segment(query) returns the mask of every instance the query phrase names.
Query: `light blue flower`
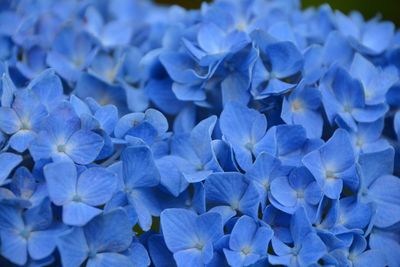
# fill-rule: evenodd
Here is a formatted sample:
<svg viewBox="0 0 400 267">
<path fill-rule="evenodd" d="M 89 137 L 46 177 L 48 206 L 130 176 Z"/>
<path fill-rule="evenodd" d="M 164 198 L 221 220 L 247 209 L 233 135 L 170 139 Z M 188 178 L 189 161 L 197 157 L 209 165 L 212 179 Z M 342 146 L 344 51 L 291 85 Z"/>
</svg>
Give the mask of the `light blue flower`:
<svg viewBox="0 0 400 267">
<path fill-rule="evenodd" d="M 359 183 L 355 168 L 355 156 L 349 136 L 345 130 L 337 129 L 334 134 L 324 145 L 305 156 L 302 161 L 305 166 L 313 175 L 324 194 L 328 197 L 334 199 L 338 199 L 340 196 L 344 185 L 348 186 L 355 191 Z M 337 157 L 340 153 L 341 157 Z"/>
<path fill-rule="evenodd" d="M 107 213 L 98 216 L 83 228 L 79 227 L 73 227 L 63 233 L 57 241 L 57 247 L 60 253 L 62 265 L 67 267 L 80 266 L 87 258 L 89 266 L 134 266 L 134 263 L 131 261 L 128 250 L 132 241 L 132 232 L 130 223 L 125 212 L 121 209 L 116 209 Z M 125 251 L 128 255 L 124 255 Z"/>
<path fill-rule="evenodd" d="M 199 215 L 191 211 L 180 209 L 167 209 L 161 213 L 161 225 L 166 244 L 169 250 L 174 253 L 174 258 L 178 266 L 199 266 L 203 266 L 211 261 L 213 257 L 213 246 L 223 235 L 223 226 L 220 214 L 212 213 L 212 212 Z"/>
<path fill-rule="evenodd" d="M 68 225 L 81 226 L 86 224 L 97 215 L 103 211 L 98 206 L 105 204 L 113 195 L 117 186 L 117 178 L 115 174 L 108 170 L 100 167 L 95 167 L 84 170 L 78 170 L 76 166 L 70 162 L 58 162 L 49 164 L 44 167 L 44 173 L 46 180 L 49 196 L 52 202 L 58 206 L 62 206 L 62 218 L 64 223 Z"/>
<path fill-rule="evenodd" d="M 268 246 L 273 233 L 269 226 L 259 226 L 255 220 L 245 215 L 240 217 L 233 228 L 229 238 L 229 249 L 224 249 L 224 253 L 230 266 L 248 266 L 256 262 L 267 255 Z"/>
</svg>

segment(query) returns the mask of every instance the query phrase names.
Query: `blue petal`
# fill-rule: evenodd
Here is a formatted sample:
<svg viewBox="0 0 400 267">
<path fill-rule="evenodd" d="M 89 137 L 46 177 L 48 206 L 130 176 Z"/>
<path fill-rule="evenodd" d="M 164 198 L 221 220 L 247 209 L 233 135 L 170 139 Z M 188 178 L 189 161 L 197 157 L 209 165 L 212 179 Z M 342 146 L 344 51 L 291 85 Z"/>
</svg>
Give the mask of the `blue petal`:
<svg viewBox="0 0 400 267">
<path fill-rule="evenodd" d="M 82 165 L 88 164 L 94 161 L 98 155 L 102 148 L 104 144 L 103 138 L 97 134 L 91 131 L 83 130 L 79 130 L 72 135 L 68 141 L 66 145 L 66 153 L 70 156 L 73 161 L 79 164 L 84 164 Z"/>
<path fill-rule="evenodd" d="M 10 108 L 4 107 L 0 107 L 0 130 L 1 130 L 7 134 L 13 134 L 19 130 L 21 126 L 21 123 L 18 116 L 14 110 Z"/>
<path fill-rule="evenodd" d="M 128 188 L 145 187 L 150 187 L 154 186 L 158 184 L 160 180 L 160 176 L 155 164 L 153 158 L 151 150 L 147 147 L 143 146 L 136 147 L 129 147 L 125 149 L 122 155 L 124 178 L 125 183 Z"/>
<path fill-rule="evenodd" d="M 0 153 L 0 164 L 2 167 L 0 170 L 0 185 L 2 185 L 5 179 L 7 179 L 10 173 L 15 167 L 19 165 L 19 164 L 22 160 L 22 157 L 13 153 L 3 152 L 4 153 Z"/>
<path fill-rule="evenodd" d="M 196 214 L 192 211 L 180 209 L 167 209 L 162 212 L 160 217 L 161 221 L 161 225 L 166 244 L 170 251 L 175 252 L 184 250 L 194 248 L 196 244 L 197 238 L 195 230 L 196 226 Z"/>
<path fill-rule="evenodd" d="M 376 204 L 376 213 L 374 221 L 378 227 L 387 227 L 391 225 L 400 221 L 400 200 L 398 197 L 400 193 L 400 181 L 398 177 L 393 176 L 389 175 L 385 175 L 377 179 L 370 187 L 368 192 L 369 196 Z"/>
<path fill-rule="evenodd" d="M 172 253 L 170 252 L 166 246 L 164 239 L 162 235 L 151 235 L 148 241 L 148 248 L 153 264 L 158 267 L 169 267 L 176 266 Z"/>
<path fill-rule="evenodd" d="M 196 225 L 195 230 L 199 239 L 203 242 L 206 243 L 210 242 L 213 243 L 219 240 L 223 235 L 223 228 L 222 219 L 220 215 L 221 214 L 209 212 L 199 216 L 196 220 Z"/>
<path fill-rule="evenodd" d="M 354 267 L 358 267 L 367 266 L 367 265 L 380 267 L 387 266 L 387 262 L 385 256 L 383 252 L 384 248 L 383 250 L 368 250 L 361 254 L 362 255 L 357 256 L 355 260 L 353 260 L 353 265 Z"/>
<path fill-rule="evenodd" d="M 371 249 L 380 251 L 384 253 L 387 261 L 388 266 L 398 266 L 400 262 L 400 256 L 397 252 L 400 248 L 399 244 L 391 234 L 391 232 L 379 231 L 373 231 L 370 236 L 370 239 L 369 244 L 371 248 Z"/>
<path fill-rule="evenodd" d="M 255 221 L 251 218 L 247 216 L 243 216 L 239 218 L 232 230 L 229 241 L 229 248 L 236 251 L 240 251 L 246 246 L 251 246 L 252 244 L 253 238 L 255 235 L 258 227 Z"/>
<path fill-rule="evenodd" d="M 242 168 L 247 169 L 252 165 L 252 149 L 259 140 L 264 136 L 267 126 L 267 121 L 264 115 L 254 110 L 233 102 L 227 103 L 221 115 L 220 122 L 221 130 L 228 142 L 232 144 L 234 150 L 239 164 Z"/>
<path fill-rule="evenodd" d="M 383 52 L 389 46 L 391 41 L 394 34 L 395 28 L 393 23 L 389 22 L 373 22 L 366 25 L 366 29 L 363 34 L 361 41 L 362 45 L 368 49 L 369 54 L 375 55 Z"/>
<path fill-rule="evenodd" d="M 36 137 L 37 135 L 33 131 L 25 130 L 20 130 L 11 137 L 9 141 L 10 146 L 14 149 L 19 152 L 24 152 L 29 146 Z"/>
<path fill-rule="evenodd" d="M 288 177 L 278 177 L 271 182 L 271 195 L 281 204 L 287 207 L 292 207 L 296 205 L 297 201 L 296 191 L 291 187 L 287 178 Z"/>
<path fill-rule="evenodd" d="M 84 203 L 93 206 L 97 206 L 105 203 L 110 200 L 116 189 L 117 185 L 117 178 L 115 174 L 105 169 L 99 167 L 95 167 L 87 170 L 83 172 L 80 176 L 78 180 L 77 187 L 77 195 L 79 195 Z"/>
<path fill-rule="evenodd" d="M 52 110 L 63 98 L 63 87 L 61 81 L 59 77 L 55 75 L 54 70 L 48 69 L 44 71 L 37 77 L 29 83 L 28 88 L 32 90 L 39 98 L 42 104 L 46 106 L 48 110 Z"/>
<path fill-rule="evenodd" d="M 131 246 L 129 247 L 128 252 L 123 253 L 128 256 L 135 266 L 141 267 L 145 267 L 149 266 L 151 262 L 148 253 L 146 249 L 141 243 L 137 242 L 132 242 Z"/>
<path fill-rule="evenodd" d="M 57 246 L 61 256 L 61 262 L 63 266 L 67 267 L 71 267 L 80 266 L 84 262 L 88 255 L 88 248 L 83 230 L 80 228 L 76 227 L 70 229 L 64 233 L 60 235 L 57 241 Z"/>
<path fill-rule="evenodd" d="M 21 236 L 14 232 L 10 231 L 4 231 L 4 230 L 0 232 L 2 244 L 1 254 L 6 258 L 12 262 L 19 265 L 24 265 L 27 261 L 28 258 L 27 253 L 27 240 L 25 239 Z"/>
<path fill-rule="evenodd" d="M 101 39 L 102 44 L 106 47 L 121 46 L 127 45 L 130 41 L 130 39 L 132 35 L 132 27 L 129 27 L 126 21 L 112 21 L 107 24 L 103 29 Z"/>
<path fill-rule="evenodd" d="M 58 231 L 49 230 L 47 231 L 40 231 L 32 232 L 28 241 L 28 247 L 29 255 L 35 260 L 39 260 L 44 258 L 50 255 L 55 250 L 56 246 L 56 242 L 58 235 Z"/>
<path fill-rule="evenodd" d="M 272 68 L 271 72 L 279 78 L 284 78 L 295 74 L 301 70 L 303 65 L 303 58 L 301 54 L 297 49 L 293 43 L 289 42 L 281 42 L 273 44 L 267 46 L 265 52 L 270 62 Z"/>
<path fill-rule="evenodd" d="M 121 254 L 115 253 L 106 252 L 104 253 L 99 253 L 93 258 L 89 259 L 87 263 L 87 267 L 111 267 L 130 266 L 134 266 L 132 261 L 126 256 Z"/>
<path fill-rule="evenodd" d="M 143 188 L 139 188 L 133 190 L 128 196 L 129 201 L 134 208 L 137 214 L 140 226 L 145 231 L 149 230 L 152 224 L 152 216 L 159 216 L 160 210 L 160 200 L 156 197 L 155 192 L 150 189 Z"/>
<path fill-rule="evenodd" d="M 92 221 L 84 227 L 84 230 L 89 246 L 97 251 L 118 252 L 124 251 L 128 248 L 132 241 L 132 225 L 131 225 L 126 212 L 122 208 L 118 208 L 113 210 L 102 215 L 98 216 Z"/>
<path fill-rule="evenodd" d="M 312 232 L 312 228 L 310 222 L 304 209 L 300 208 L 292 215 L 290 226 L 292 237 L 295 244 L 300 244 L 308 234 Z"/>
<path fill-rule="evenodd" d="M 301 240 L 302 244 L 303 244 L 299 254 L 298 257 L 299 262 L 300 266 L 305 265 L 303 266 L 308 266 L 311 264 L 315 263 L 323 256 L 324 256 L 327 251 L 326 250 L 324 242 L 315 234 L 314 233 L 310 233 Z"/>
<path fill-rule="evenodd" d="M 89 221 L 102 212 L 102 210 L 90 206 L 81 202 L 69 202 L 63 206 L 63 222 L 68 225 L 77 226 L 82 226 L 88 223 Z"/>
<path fill-rule="evenodd" d="M 323 147 L 320 148 L 321 153 L 321 157 L 326 169 L 336 172 L 341 172 L 349 168 L 353 165 L 355 161 L 354 152 L 347 132 L 341 129 L 338 129 Z M 339 153 L 344 156 L 339 157 L 335 157 Z"/>
<path fill-rule="evenodd" d="M 244 177 L 239 173 L 215 173 L 209 176 L 205 183 L 205 187 L 207 200 L 211 203 L 218 203 L 230 205 L 233 209 L 237 209 L 241 198 L 246 190 L 248 185 L 245 181 Z"/>
<path fill-rule="evenodd" d="M 49 196 L 53 203 L 57 205 L 63 205 L 70 201 L 76 193 L 77 173 L 76 168 L 74 164 L 70 162 L 60 162 L 48 164 L 44 168 L 44 175 L 47 183 L 47 187 L 49 194 Z M 60 175 L 61 172 L 64 175 Z"/>
<path fill-rule="evenodd" d="M 191 248 L 193 249 L 188 249 L 179 251 L 175 253 L 174 254 L 174 258 L 178 266 L 187 267 L 203 267 L 204 263 L 202 259 L 202 255 L 201 251 L 196 248 Z"/>
<path fill-rule="evenodd" d="M 368 187 L 378 178 L 384 175 L 391 174 L 393 173 L 394 163 L 394 154 L 395 152 L 393 148 L 389 148 L 382 151 L 373 153 L 365 154 L 361 154 L 359 158 L 359 163 L 361 167 L 362 178 L 361 179 L 361 183 L 363 187 Z"/>
<path fill-rule="evenodd" d="M 14 231 L 18 229 L 23 229 L 24 227 L 24 222 L 21 215 L 21 211 L 16 207 L 7 205 L 0 205 L 0 229 Z"/>
</svg>

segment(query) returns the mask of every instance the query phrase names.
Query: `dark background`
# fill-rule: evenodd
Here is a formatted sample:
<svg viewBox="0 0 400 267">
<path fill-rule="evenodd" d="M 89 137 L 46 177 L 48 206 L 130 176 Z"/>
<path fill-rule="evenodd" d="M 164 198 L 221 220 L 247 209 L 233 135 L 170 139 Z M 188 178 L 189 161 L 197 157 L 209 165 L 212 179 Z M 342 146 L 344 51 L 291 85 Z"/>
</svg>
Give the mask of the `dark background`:
<svg viewBox="0 0 400 267">
<path fill-rule="evenodd" d="M 390 20 L 394 22 L 400 27 L 400 0 L 324 0 L 303 0 L 302 3 L 303 7 L 314 6 L 318 6 L 324 3 L 329 3 L 334 9 L 338 9 L 346 13 L 352 10 L 357 10 L 361 12 L 366 18 L 371 18 L 377 14 L 381 14 L 385 20 Z M 202 2 L 209 2 L 211 1 L 191 0 L 155 0 L 159 3 L 170 4 L 177 4 L 183 6 L 187 8 L 198 8 Z"/>
</svg>

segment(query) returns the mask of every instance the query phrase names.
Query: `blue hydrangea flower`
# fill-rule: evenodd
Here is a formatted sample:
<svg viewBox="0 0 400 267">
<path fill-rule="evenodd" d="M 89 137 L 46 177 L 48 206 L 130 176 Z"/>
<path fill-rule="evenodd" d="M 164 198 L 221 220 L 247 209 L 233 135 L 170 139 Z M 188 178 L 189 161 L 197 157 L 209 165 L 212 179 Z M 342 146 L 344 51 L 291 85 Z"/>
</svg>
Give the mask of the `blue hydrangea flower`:
<svg viewBox="0 0 400 267">
<path fill-rule="evenodd" d="M 45 106 L 41 104 L 38 98 L 32 91 L 18 91 L 13 101 L 12 108 L 4 107 L 0 107 L 0 130 L 7 134 L 12 135 L 9 141 L 9 145 L 18 152 L 24 152 L 35 138 L 40 129 L 41 124 L 47 115 L 47 110 Z"/>
<path fill-rule="evenodd" d="M 400 221 L 399 214 L 400 204 L 397 197 L 400 192 L 400 182 L 398 178 L 392 175 L 393 171 L 393 149 L 390 148 L 383 151 L 368 154 L 360 155 L 359 163 L 361 167 L 361 174 L 359 196 L 361 202 L 368 203 L 373 203 L 375 206 L 375 214 L 372 222 L 378 227 L 388 227 Z"/>
<path fill-rule="evenodd" d="M 0 233 L 2 244 L 1 251 L 2 255 L 12 262 L 19 265 L 24 265 L 30 257 L 34 260 L 39 260 L 44 259 L 52 254 L 56 247 L 56 242 L 58 235 L 63 228 L 63 226 L 52 221 L 53 215 L 49 200 L 44 200 L 42 203 L 35 207 L 29 209 L 24 212 L 17 207 L 6 205 L 0 205 Z"/>
<path fill-rule="evenodd" d="M 116 138 L 124 139 L 127 136 L 131 136 L 139 138 L 149 145 L 153 144 L 156 140 L 161 138 L 164 133 L 168 130 L 168 123 L 166 119 L 162 113 L 156 110 L 152 109 L 148 109 L 143 113 L 131 113 L 127 114 L 120 118 L 116 125 L 114 129 L 114 134 Z"/>
<path fill-rule="evenodd" d="M 321 95 L 320 91 L 316 88 L 310 87 L 299 87 L 292 91 L 289 96 L 284 98 L 282 105 L 282 112 L 281 116 L 284 121 L 288 124 L 302 125 L 305 129 L 307 133 L 307 137 L 312 138 L 320 138 L 322 134 L 323 126 L 323 119 L 319 111 L 319 108 L 321 104 Z"/>
<path fill-rule="evenodd" d="M 214 65 L 204 66 L 199 65 L 199 63 L 188 54 L 181 52 L 165 52 L 160 55 L 160 61 L 171 78 L 174 82 L 172 85 L 172 90 L 176 97 L 178 99 L 182 101 L 206 101 L 206 94 L 205 90 L 208 80 L 214 73 L 216 68 Z"/>
<path fill-rule="evenodd" d="M 310 152 L 320 147 L 323 143 L 321 139 L 309 139 L 304 128 L 299 125 L 286 125 L 284 124 L 271 127 L 267 132 L 264 137 L 260 140 L 255 148 L 255 151 L 257 155 L 263 152 L 266 152 L 274 156 L 280 160 L 283 166 L 288 168 L 295 167 L 299 167 L 302 165 L 301 161 L 304 156 Z"/>
<path fill-rule="evenodd" d="M 369 22 L 359 21 L 358 22 L 356 18 L 348 17 L 339 11 L 336 10 L 334 20 L 335 25 L 340 32 L 348 38 L 350 42 L 358 51 L 371 55 L 377 55 L 381 53 L 387 49 L 394 35 L 394 24 L 390 22 L 385 22 L 371 21 Z"/>
<path fill-rule="evenodd" d="M 54 160 L 63 160 L 67 159 L 79 164 L 88 164 L 92 162 L 96 159 L 102 148 L 104 143 L 103 138 L 99 135 L 92 131 L 81 129 L 81 121 L 74 111 L 71 105 L 67 102 L 63 102 L 46 117 L 40 129 L 37 137 L 32 142 L 29 148 L 30 152 L 35 160 L 46 159 L 50 158 Z"/>
<path fill-rule="evenodd" d="M 212 64 L 215 62 L 222 62 L 225 57 L 230 53 L 234 53 L 238 51 L 250 42 L 248 35 L 241 31 L 236 31 L 226 32 L 213 23 L 204 23 L 199 26 L 199 30 L 197 36 L 197 47 L 187 42 L 186 41 L 186 46 L 190 52 L 200 63 L 200 65 L 205 65 Z"/>
<path fill-rule="evenodd" d="M 253 75 L 252 71 L 255 63 L 258 57 L 258 51 L 251 45 L 247 45 L 246 47 L 234 54 L 227 57 L 222 65 L 216 72 L 215 76 L 225 77 L 221 82 L 221 86 L 222 102 L 225 103 L 232 101 L 238 102 L 247 105 L 251 97 L 249 91 Z"/>
<path fill-rule="evenodd" d="M 354 235 L 354 238 L 350 248 L 348 250 L 338 249 L 335 250 L 330 253 L 337 260 L 336 264 L 343 266 L 347 265 L 356 266 L 354 267 L 370 265 L 377 266 L 386 266 L 386 260 L 384 255 L 382 251 L 373 249 L 367 249 L 367 242 L 364 237 L 358 235 Z"/>
<path fill-rule="evenodd" d="M 267 127 L 267 121 L 264 115 L 253 109 L 250 109 L 235 102 L 231 102 L 226 104 L 220 119 L 220 127 L 225 139 L 231 144 L 235 153 L 235 157 L 240 167 L 246 170 L 250 167 L 253 161 L 254 154 L 254 150 L 257 144 L 265 134 Z"/>
<path fill-rule="evenodd" d="M 373 213 L 372 207 L 371 205 L 359 202 L 353 197 L 349 197 L 338 200 L 333 200 L 326 198 L 320 202 L 317 213 L 313 217 L 313 222 L 316 226 L 316 230 L 320 237 L 324 239 L 326 244 L 329 248 L 348 247 L 352 240 L 353 234 L 362 234 L 368 231 L 367 227 L 370 227 L 371 218 Z M 329 211 L 325 213 L 327 209 Z"/>
<path fill-rule="evenodd" d="M 229 249 L 223 249 L 230 266 L 248 266 L 257 262 L 261 258 L 266 256 L 267 254 L 268 245 L 273 234 L 273 232 L 269 226 L 259 226 L 255 220 L 245 215 L 244 214 L 235 224 L 229 238 Z"/>
<path fill-rule="evenodd" d="M 51 163 L 45 166 L 44 170 L 49 196 L 52 202 L 58 206 L 62 206 L 63 210 L 62 218 L 64 223 L 70 225 L 80 226 L 84 225 L 97 215 L 103 211 L 96 206 L 104 205 L 111 198 L 117 187 L 117 178 L 115 174 L 106 169 L 99 167 L 95 167 L 84 170 L 78 170 L 76 166 L 70 162 L 58 162 L 56 163 Z"/>
<path fill-rule="evenodd" d="M 132 35 L 132 27 L 129 27 L 127 21 L 123 20 L 106 21 L 102 14 L 94 7 L 88 7 L 85 13 L 85 18 L 87 22 L 85 26 L 88 33 L 89 33 L 95 38 L 96 38 L 101 45 L 106 48 L 112 48 L 117 46 L 126 45 L 128 44 Z"/>
<path fill-rule="evenodd" d="M 309 216 L 311 216 L 316 213 L 316 208 L 320 202 L 323 195 L 319 186 L 315 181 L 311 173 L 304 167 L 300 167 L 295 169 L 287 176 L 278 177 L 271 182 L 270 189 L 270 201 L 275 207 L 285 212 L 292 214 L 300 207 L 304 208 Z"/>
<path fill-rule="evenodd" d="M 252 167 L 247 171 L 245 175 L 247 179 L 255 185 L 259 192 L 261 204 L 263 208 L 265 208 L 270 193 L 270 189 L 271 183 L 274 179 L 282 175 L 286 175 L 286 171 L 281 169 L 281 163 L 279 160 L 267 153 L 264 152 L 258 155 Z"/>
<path fill-rule="evenodd" d="M 159 215 L 159 203 L 152 189 L 160 183 L 160 174 L 155 164 L 151 150 L 145 146 L 138 146 L 136 147 L 129 147 L 124 150 L 121 157 L 122 162 L 115 167 L 118 169 L 119 181 L 118 190 L 123 192 L 130 205 L 132 205 L 138 217 L 139 222 L 142 229 L 147 230 L 151 227 L 152 221 L 152 215 L 156 216 Z"/>
<path fill-rule="evenodd" d="M 90 266 L 135 266 L 130 258 L 128 250 L 132 241 L 132 232 L 130 223 L 125 212 L 121 209 L 116 209 L 107 213 L 98 216 L 83 228 L 79 227 L 73 227 L 63 233 L 59 238 L 57 242 L 57 246 L 61 256 L 61 264 L 66 267 L 79 266 L 87 259 Z"/>
<path fill-rule="evenodd" d="M 161 213 L 161 225 L 166 244 L 169 250 L 174 253 L 174 258 L 178 266 L 203 266 L 211 261 L 213 257 L 213 246 L 223 235 L 223 226 L 220 214 L 212 213 L 212 212 L 199 215 L 191 211 L 180 209 L 167 209 Z"/>
<path fill-rule="evenodd" d="M 105 105 L 110 104 L 115 105 L 118 109 L 120 114 L 126 114 L 128 111 L 126 101 L 126 95 L 125 91 L 122 87 L 117 85 L 115 86 L 110 85 L 98 79 L 92 75 L 86 73 L 82 73 L 77 81 L 74 93 L 80 98 L 83 99 L 90 97 L 94 99 L 101 105 Z"/>
<path fill-rule="evenodd" d="M 303 209 L 299 209 L 292 217 L 290 224 L 290 230 L 293 242 L 293 247 L 289 246 L 277 238 L 272 238 L 272 245 L 276 254 L 277 255 L 268 255 L 269 262 L 272 264 L 277 264 L 289 266 L 308 266 L 317 263 L 318 260 L 324 256 L 326 252 L 326 248 L 323 242 L 313 230 L 305 212 Z"/>
<path fill-rule="evenodd" d="M 197 10 L 176 6 L 163 6 L 151 1 L 114 0 L 110 1 L 31 0 L 19 1 L 5 0 L 0 3 L 0 265 L 73 267 L 82 265 L 103 267 L 244 266 L 263 267 L 271 265 L 294 266 L 400 266 L 400 179 L 400 111 L 400 35 L 392 22 L 383 21 L 378 17 L 366 20 L 358 11 L 345 15 L 325 4 L 318 8 L 302 9 L 301 0 L 219 0 L 201 5 Z"/>
<path fill-rule="evenodd" d="M 26 167 L 19 167 L 14 173 L 12 180 L 9 186 L 10 190 L 14 193 L 16 199 L 24 200 L 28 202 L 32 207 L 39 205 L 48 195 L 47 191 L 46 184 L 41 181 L 38 181 Z"/>
<path fill-rule="evenodd" d="M 59 77 L 55 73 L 53 69 L 47 69 L 38 75 L 28 84 L 27 89 L 29 91 L 33 91 L 34 95 L 35 93 L 39 99 L 41 104 L 42 104 L 46 107 L 48 112 L 50 112 L 60 104 L 64 98 L 63 91 L 63 86 Z"/>
<path fill-rule="evenodd" d="M 390 147 L 389 143 L 386 139 L 382 138 L 382 133 L 384 126 L 384 119 L 380 119 L 376 121 L 371 123 L 359 123 L 357 131 L 349 130 L 350 137 L 355 151 L 357 153 L 372 153 L 384 150 Z"/>
<path fill-rule="evenodd" d="M 227 172 L 225 173 L 215 173 L 209 176 L 205 183 L 206 197 L 208 203 L 212 206 L 216 207 L 220 206 L 224 207 L 223 212 L 234 212 L 232 213 L 240 212 L 254 218 L 257 218 L 259 203 L 260 203 L 258 191 L 252 183 L 248 183 L 244 176 L 241 173 Z"/>
<path fill-rule="evenodd" d="M 382 117 L 388 109 L 386 104 L 366 105 L 365 94 L 361 82 L 355 79 L 345 70 L 341 68 L 333 68 L 331 71 L 333 76 L 330 85 L 326 82 L 321 84 L 322 99 L 327 116 L 331 124 L 334 122 L 338 123 L 339 125 L 343 124 L 355 130 L 357 129 L 356 121 L 366 123 L 373 122 Z M 348 88 L 352 88 L 352 90 L 348 90 Z"/>
<path fill-rule="evenodd" d="M 97 50 L 94 46 L 94 42 L 88 34 L 84 32 L 80 32 L 71 27 L 66 27 L 59 32 L 55 39 L 51 49 L 47 55 L 46 62 L 51 67 L 62 77 L 68 81 L 73 82 L 77 81 L 81 73 L 90 63 L 97 51 Z"/>
<path fill-rule="evenodd" d="M 348 134 L 343 129 L 338 129 L 330 139 L 322 146 L 316 150 L 306 155 L 303 159 L 303 163 L 313 175 L 325 195 L 330 198 L 335 199 L 339 198 L 343 188 L 344 183 L 345 184 L 354 190 L 358 185 L 359 181 L 355 169 L 355 155 Z M 341 157 L 337 157 L 338 154 L 342 155 Z"/>
<path fill-rule="evenodd" d="M 260 56 L 254 67 L 253 74 L 252 87 L 251 92 L 256 99 L 261 99 L 273 95 L 285 93 L 296 85 L 296 81 L 285 81 L 301 71 L 303 66 L 303 57 L 294 44 L 290 42 L 280 42 L 274 41 L 274 39 L 261 31 L 257 31 L 252 35 L 256 43 L 260 50 Z"/>
<path fill-rule="evenodd" d="M 396 69 L 392 66 L 383 69 L 376 67 L 369 61 L 365 58 L 359 54 L 355 54 L 350 70 L 350 73 L 353 77 L 358 79 L 362 83 L 365 97 L 365 103 L 368 105 L 375 105 L 380 104 L 385 102 L 385 97 L 387 92 L 398 80 L 398 73 Z"/>
<path fill-rule="evenodd" d="M 211 136 L 216 123 L 217 118 L 212 116 L 202 121 L 197 125 L 193 129 L 189 135 L 176 136 L 172 141 L 171 148 L 171 154 L 179 157 L 185 161 L 178 160 L 176 163 L 187 181 L 191 183 L 199 182 L 204 180 L 211 174 L 217 171 L 221 171 L 221 169 L 214 153 L 212 145 L 212 140 Z"/>
</svg>

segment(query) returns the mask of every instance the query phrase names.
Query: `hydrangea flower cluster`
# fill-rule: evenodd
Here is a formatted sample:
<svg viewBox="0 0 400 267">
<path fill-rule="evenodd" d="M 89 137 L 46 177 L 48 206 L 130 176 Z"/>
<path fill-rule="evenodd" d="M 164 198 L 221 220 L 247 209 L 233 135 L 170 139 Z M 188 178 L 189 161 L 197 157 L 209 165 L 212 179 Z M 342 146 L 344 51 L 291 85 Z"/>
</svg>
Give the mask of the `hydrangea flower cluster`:
<svg viewBox="0 0 400 267">
<path fill-rule="evenodd" d="M 0 266 L 42 266 L 89 267 L 152 266 L 158 267 L 289 266 L 400 266 L 400 179 L 394 175 L 400 174 L 400 75 L 400 33 L 391 22 L 383 22 L 377 17 L 366 21 L 357 11 L 347 15 L 325 6 L 303 10 L 298 0 L 218 0 L 197 10 L 186 10 L 177 6 L 166 7 L 139 0 L 6 0 L 0 2 L 0 246 Z"/>
</svg>

